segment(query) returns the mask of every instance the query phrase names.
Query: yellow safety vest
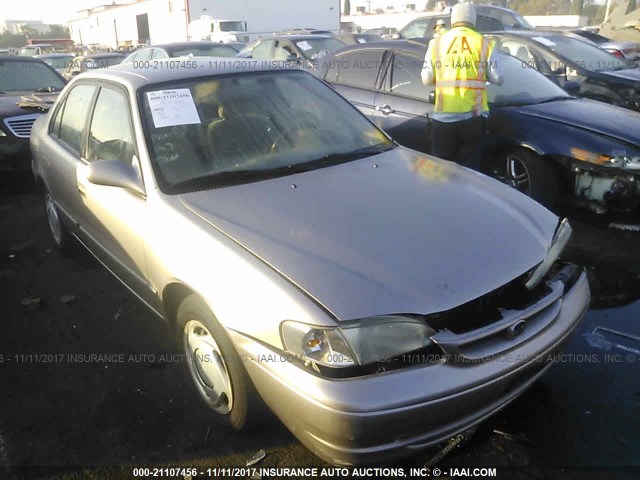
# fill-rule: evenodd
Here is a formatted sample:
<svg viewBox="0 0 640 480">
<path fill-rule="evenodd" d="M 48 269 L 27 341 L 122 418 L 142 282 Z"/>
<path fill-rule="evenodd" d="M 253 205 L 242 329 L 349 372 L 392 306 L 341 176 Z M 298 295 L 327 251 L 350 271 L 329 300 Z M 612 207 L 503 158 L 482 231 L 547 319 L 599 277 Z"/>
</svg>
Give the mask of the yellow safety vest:
<svg viewBox="0 0 640 480">
<path fill-rule="evenodd" d="M 435 77 L 436 99 L 434 113 L 472 113 L 478 116 L 489 110 L 486 91 L 487 72 L 490 57 L 494 47 L 494 42 L 486 38 L 481 34 L 468 27 L 455 27 L 434 38 L 431 51 L 431 60 Z"/>
</svg>

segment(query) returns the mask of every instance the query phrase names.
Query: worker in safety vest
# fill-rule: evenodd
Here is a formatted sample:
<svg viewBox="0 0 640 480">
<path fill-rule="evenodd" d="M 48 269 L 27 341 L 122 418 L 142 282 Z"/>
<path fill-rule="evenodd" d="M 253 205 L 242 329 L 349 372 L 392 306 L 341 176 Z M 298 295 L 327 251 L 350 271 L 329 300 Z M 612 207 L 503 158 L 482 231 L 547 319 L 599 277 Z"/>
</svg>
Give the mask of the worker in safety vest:
<svg viewBox="0 0 640 480">
<path fill-rule="evenodd" d="M 476 15 L 474 5 L 466 2 L 457 4 L 451 9 L 451 29 L 431 40 L 426 55 L 421 79 L 425 85 L 435 84 L 435 104 L 430 124 L 431 136 L 431 153 L 435 156 L 451 160 L 457 160 L 471 168 L 480 168 L 480 154 L 477 148 L 484 134 L 486 119 L 489 112 L 486 89 L 486 81 L 500 85 L 502 81 L 498 68 L 498 61 L 493 59 L 494 42 L 474 30 Z M 459 151 L 465 147 L 470 153 L 464 158 L 456 158 Z"/>
</svg>

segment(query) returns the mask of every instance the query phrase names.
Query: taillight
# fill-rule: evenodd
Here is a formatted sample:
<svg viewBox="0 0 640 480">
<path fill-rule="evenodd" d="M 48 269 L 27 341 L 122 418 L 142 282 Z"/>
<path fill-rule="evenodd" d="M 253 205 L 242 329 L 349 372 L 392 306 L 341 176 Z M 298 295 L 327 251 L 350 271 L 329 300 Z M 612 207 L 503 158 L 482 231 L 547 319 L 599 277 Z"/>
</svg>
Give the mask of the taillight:
<svg viewBox="0 0 640 480">
<path fill-rule="evenodd" d="M 609 53 L 618 58 L 620 58 L 624 59 L 624 56 L 622 52 L 618 50 L 608 50 Z"/>
</svg>

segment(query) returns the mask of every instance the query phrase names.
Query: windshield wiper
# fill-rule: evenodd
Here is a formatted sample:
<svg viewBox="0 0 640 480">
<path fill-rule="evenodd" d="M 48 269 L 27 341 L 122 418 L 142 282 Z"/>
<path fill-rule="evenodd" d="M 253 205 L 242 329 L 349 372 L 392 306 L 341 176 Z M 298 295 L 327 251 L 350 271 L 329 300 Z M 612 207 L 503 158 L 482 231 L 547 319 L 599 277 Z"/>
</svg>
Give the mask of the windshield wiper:
<svg viewBox="0 0 640 480">
<path fill-rule="evenodd" d="M 57 92 L 61 90 L 62 89 L 54 86 L 47 86 L 49 87 L 45 87 L 39 88 L 34 90 L 34 92 L 39 93 L 53 93 Z"/>
<path fill-rule="evenodd" d="M 319 158 L 307 162 L 263 169 L 239 170 L 232 170 L 222 171 L 187 180 L 170 186 L 171 191 L 188 191 L 209 188 L 213 186 L 226 186 L 239 183 L 246 183 L 305 172 L 378 154 L 394 148 L 393 144 L 382 143 L 347 152 L 330 153 Z"/>
<path fill-rule="evenodd" d="M 555 96 L 557 97 L 553 97 L 532 103 L 533 104 L 540 104 L 549 103 L 557 101 L 570 100 L 574 99 L 577 97 L 567 96 Z"/>
</svg>

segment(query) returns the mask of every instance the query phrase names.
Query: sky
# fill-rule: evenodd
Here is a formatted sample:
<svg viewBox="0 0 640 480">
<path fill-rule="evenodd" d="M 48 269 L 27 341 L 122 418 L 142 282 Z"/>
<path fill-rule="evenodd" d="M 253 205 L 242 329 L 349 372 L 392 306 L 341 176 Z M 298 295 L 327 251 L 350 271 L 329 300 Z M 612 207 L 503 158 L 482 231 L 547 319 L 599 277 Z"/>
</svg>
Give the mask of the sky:
<svg viewBox="0 0 640 480">
<path fill-rule="evenodd" d="M 0 0 L 0 19 L 40 20 L 46 23 L 64 23 L 75 15 L 76 11 L 99 5 L 112 3 L 112 0 Z M 126 3 L 120 1 L 117 3 Z"/>
</svg>

